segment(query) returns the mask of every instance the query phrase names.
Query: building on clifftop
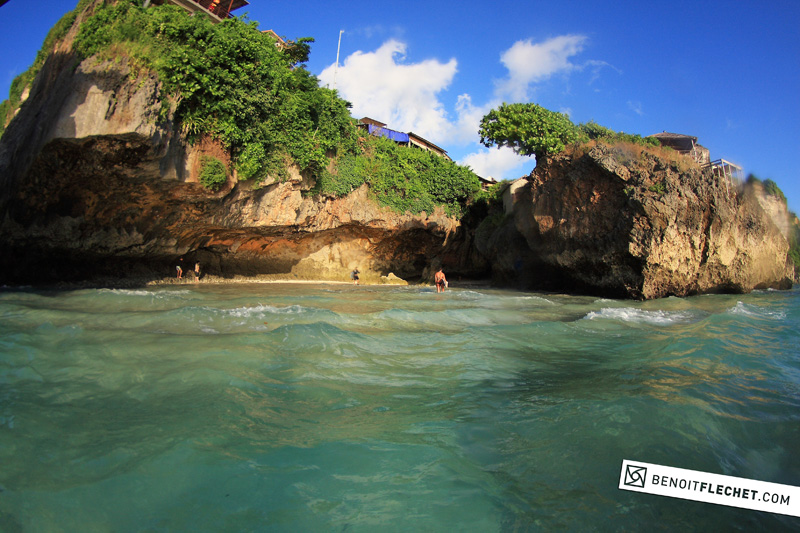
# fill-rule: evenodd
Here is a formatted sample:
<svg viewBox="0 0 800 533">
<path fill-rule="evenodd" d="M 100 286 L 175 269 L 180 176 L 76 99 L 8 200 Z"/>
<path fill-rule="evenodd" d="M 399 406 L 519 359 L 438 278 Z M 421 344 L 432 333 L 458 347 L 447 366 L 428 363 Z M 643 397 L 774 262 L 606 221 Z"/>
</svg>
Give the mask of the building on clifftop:
<svg viewBox="0 0 800 533">
<path fill-rule="evenodd" d="M 697 137 L 681 134 L 664 132 L 648 136 L 655 138 L 664 146 L 672 148 L 680 153 L 690 156 L 696 162 L 700 165 L 711 169 L 713 174 L 717 177 L 723 179 L 727 190 L 730 192 L 729 184 L 735 185 L 743 180 L 743 168 L 725 159 L 710 160 L 710 151 L 706 148 L 698 144 Z"/>
<path fill-rule="evenodd" d="M 172 4 L 183 8 L 191 13 L 200 12 L 207 14 L 215 22 L 220 22 L 225 19 L 233 16 L 231 12 L 250 4 L 245 0 L 145 0 L 144 7 L 148 7 L 152 5 Z"/>
<path fill-rule="evenodd" d="M 364 129 L 371 135 L 378 136 L 382 136 L 390 139 L 402 146 L 413 147 L 429 151 L 448 160 L 452 161 L 446 150 L 412 132 L 405 133 L 388 128 L 386 124 L 368 117 L 364 117 L 358 121 L 358 127 Z"/>
<path fill-rule="evenodd" d="M 655 134 L 648 136 L 655 138 L 664 146 L 670 147 L 682 154 L 691 156 L 699 165 L 706 165 L 710 163 L 710 153 L 708 149 L 698 144 L 697 137 L 688 135 L 665 132 Z"/>
</svg>

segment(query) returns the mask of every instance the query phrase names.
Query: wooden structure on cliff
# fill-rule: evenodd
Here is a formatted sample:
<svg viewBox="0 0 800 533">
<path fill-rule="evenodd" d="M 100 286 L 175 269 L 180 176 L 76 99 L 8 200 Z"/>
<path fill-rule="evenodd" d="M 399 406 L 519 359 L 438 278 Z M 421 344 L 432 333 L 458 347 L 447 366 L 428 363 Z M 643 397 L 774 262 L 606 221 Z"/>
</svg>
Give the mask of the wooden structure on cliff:
<svg viewBox="0 0 800 533">
<path fill-rule="evenodd" d="M 689 156 L 696 162 L 701 165 L 707 165 L 710 161 L 710 153 L 708 149 L 698 144 L 697 137 L 681 134 L 671 133 L 665 132 L 654 134 L 649 136 L 658 140 L 662 146 L 667 146 L 685 155 Z"/>
<path fill-rule="evenodd" d="M 706 148 L 698 144 L 697 137 L 681 134 L 663 132 L 648 136 L 655 138 L 664 146 L 670 147 L 679 152 L 690 157 L 704 168 L 710 168 L 714 176 L 724 181 L 728 193 L 730 193 L 730 185 L 736 185 L 742 181 L 742 167 L 724 159 L 710 160 L 710 151 Z"/>
<path fill-rule="evenodd" d="M 743 168 L 725 159 L 717 159 L 707 164 L 707 167 L 711 169 L 716 176 L 726 178 L 732 182 L 735 180 L 739 182 L 743 181 Z"/>
<path fill-rule="evenodd" d="M 147 7 L 151 4 L 155 5 L 170 4 L 178 6 L 192 13 L 200 12 L 208 15 L 216 22 L 220 22 L 225 19 L 233 16 L 231 12 L 250 4 L 245 0 L 146 0 L 144 5 Z"/>
<path fill-rule="evenodd" d="M 725 159 L 719 159 L 709 162 L 706 166 L 706 168 L 710 168 L 716 177 L 724 181 L 727 193 L 730 194 L 729 184 L 735 186 L 743 181 L 743 168 Z"/>
</svg>

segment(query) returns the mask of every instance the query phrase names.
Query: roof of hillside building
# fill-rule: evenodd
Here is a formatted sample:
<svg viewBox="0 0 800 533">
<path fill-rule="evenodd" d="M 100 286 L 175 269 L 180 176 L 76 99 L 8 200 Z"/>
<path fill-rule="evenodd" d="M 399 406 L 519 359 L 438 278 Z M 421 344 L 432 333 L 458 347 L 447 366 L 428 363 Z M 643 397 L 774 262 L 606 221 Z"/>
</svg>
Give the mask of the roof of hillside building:
<svg viewBox="0 0 800 533">
<path fill-rule="evenodd" d="M 358 121 L 360 122 L 358 123 L 366 124 L 370 124 L 379 127 L 383 128 L 387 126 L 387 124 L 381 122 L 376 120 L 369 117 L 364 117 Z"/>
<path fill-rule="evenodd" d="M 649 137 L 655 137 L 659 139 L 663 139 L 667 140 L 672 139 L 678 140 L 689 139 L 696 143 L 698 139 L 694 136 L 682 134 L 668 132 L 664 131 L 664 132 L 654 134 Z"/>
<path fill-rule="evenodd" d="M 442 155 L 447 156 L 447 151 L 431 142 L 416 134 L 412 132 L 409 132 L 409 137 L 413 140 L 417 141 L 416 144 L 423 145 L 428 149 L 438 152 Z"/>
<path fill-rule="evenodd" d="M 233 16 L 229 13 L 250 4 L 245 0 L 151 0 L 152 4 L 160 5 L 166 3 L 172 4 L 181 7 L 190 12 L 204 11 L 221 20 Z"/>
<path fill-rule="evenodd" d="M 698 151 L 703 152 L 708 150 L 699 144 L 697 137 L 689 135 L 667 132 L 667 131 L 648 136 L 658 140 L 662 146 L 667 146 L 684 153 L 691 152 L 693 153 Z"/>
<path fill-rule="evenodd" d="M 372 135 L 385 137 L 399 143 L 409 143 L 409 134 L 369 123 L 361 125 L 366 125 L 368 133 Z"/>
<path fill-rule="evenodd" d="M 281 37 L 272 29 L 268 29 L 261 32 L 267 34 L 271 37 L 276 41 L 276 46 L 280 49 L 285 49 L 290 47 L 292 43 L 286 41 Z"/>
<path fill-rule="evenodd" d="M 370 134 L 389 138 L 399 143 L 411 145 L 433 152 L 449 160 L 452 160 L 447 153 L 447 151 L 417 134 L 410 132 L 406 133 L 391 129 L 384 123 L 368 117 L 364 117 L 357 121 L 360 127 L 365 127 Z"/>
</svg>

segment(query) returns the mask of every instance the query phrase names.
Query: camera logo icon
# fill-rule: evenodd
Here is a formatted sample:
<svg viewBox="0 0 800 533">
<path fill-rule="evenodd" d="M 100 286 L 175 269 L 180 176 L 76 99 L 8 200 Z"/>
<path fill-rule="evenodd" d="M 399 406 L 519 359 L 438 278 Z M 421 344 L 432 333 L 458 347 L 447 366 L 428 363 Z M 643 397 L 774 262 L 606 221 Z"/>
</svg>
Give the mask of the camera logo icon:
<svg viewBox="0 0 800 533">
<path fill-rule="evenodd" d="M 627 486 L 639 488 L 644 488 L 646 479 L 647 469 L 646 467 L 628 464 L 626 467 L 625 475 L 623 484 Z"/>
</svg>

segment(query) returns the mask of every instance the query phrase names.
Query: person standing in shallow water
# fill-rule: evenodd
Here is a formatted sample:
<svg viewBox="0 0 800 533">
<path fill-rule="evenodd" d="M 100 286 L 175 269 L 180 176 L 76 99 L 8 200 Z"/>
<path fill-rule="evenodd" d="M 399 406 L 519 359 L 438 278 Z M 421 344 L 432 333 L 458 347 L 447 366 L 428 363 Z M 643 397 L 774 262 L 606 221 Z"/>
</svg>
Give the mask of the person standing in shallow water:
<svg viewBox="0 0 800 533">
<path fill-rule="evenodd" d="M 183 258 L 180 258 L 178 263 L 176 267 L 177 277 L 178 280 L 182 279 L 183 269 Z"/>
<path fill-rule="evenodd" d="M 435 285 L 436 283 L 437 293 L 443 292 L 448 285 L 445 275 L 441 266 L 436 273 L 434 277 Z"/>
<path fill-rule="evenodd" d="M 357 267 L 356 267 L 351 274 L 351 277 L 354 281 L 354 285 L 358 285 L 359 279 L 359 271 Z"/>
</svg>

